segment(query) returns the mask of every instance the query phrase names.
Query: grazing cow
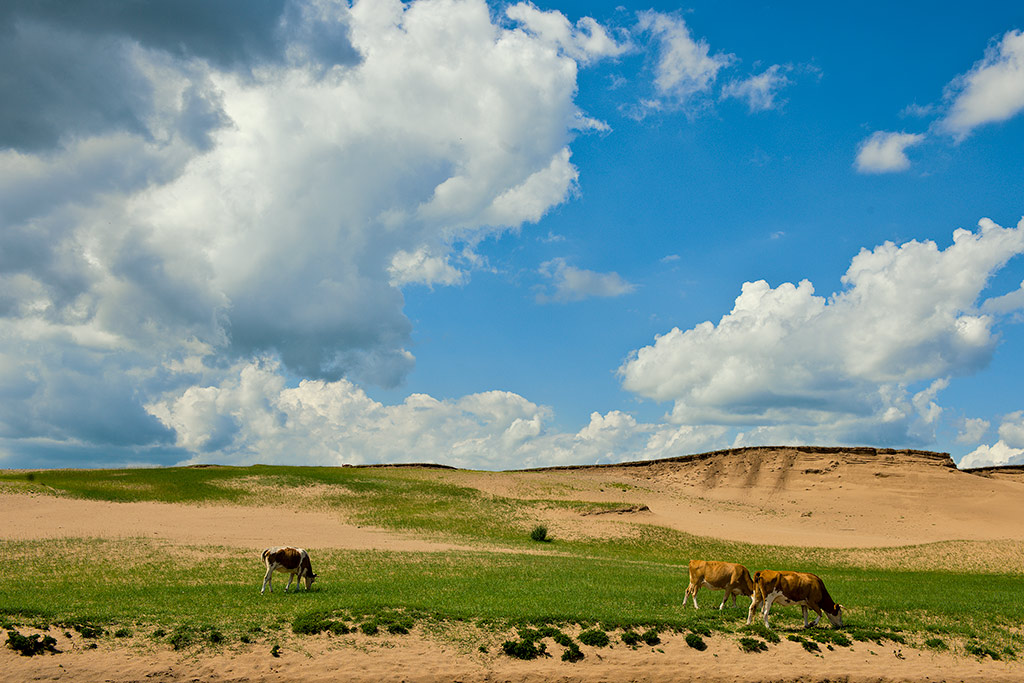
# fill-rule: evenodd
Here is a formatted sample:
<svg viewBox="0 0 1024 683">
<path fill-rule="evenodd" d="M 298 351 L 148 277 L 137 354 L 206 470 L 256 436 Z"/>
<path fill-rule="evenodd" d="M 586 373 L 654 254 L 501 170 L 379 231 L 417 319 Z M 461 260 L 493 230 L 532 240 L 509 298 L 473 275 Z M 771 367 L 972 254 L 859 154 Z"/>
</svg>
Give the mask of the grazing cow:
<svg viewBox="0 0 1024 683">
<path fill-rule="evenodd" d="M 768 615 L 773 604 L 802 606 L 804 628 L 817 625 L 823 611 L 835 628 L 843 627 L 842 606 L 833 601 L 821 579 L 814 574 L 799 572 L 763 570 L 754 573 L 754 592 L 746 624 L 751 624 L 754 613 L 758 606 L 762 606 L 765 627 L 768 627 Z M 812 624 L 808 624 L 807 617 L 808 608 L 817 612 L 817 618 Z"/>
<path fill-rule="evenodd" d="M 272 575 L 275 570 L 289 574 L 289 580 L 284 590 L 287 591 L 295 578 L 297 589 L 300 582 L 304 581 L 307 590 L 310 588 L 317 575 L 313 572 L 308 554 L 304 549 L 288 546 L 267 548 L 262 554 L 262 558 L 267 568 L 261 591 L 262 595 L 268 586 L 272 593 Z"/>
<path fill-rule="evenodd" d="M 698 608 L 696 596 L 701 587 L 706 587 L 713 590 L 724 590 L 725 594 L 718 610 L 723 609 L 730 596 L 732 597 L 732 606 L 736 608 L 736 596 L 740 594 L 750 596 L 754 590 L 754 585 L 749 572 L 743 565 L 717 561 L 690 560 L 689 565 L 689 574 L 690 582 L 684 598 L 684 606 L 687 596 L 692 598 L 694 609 Z"/>
</svg>

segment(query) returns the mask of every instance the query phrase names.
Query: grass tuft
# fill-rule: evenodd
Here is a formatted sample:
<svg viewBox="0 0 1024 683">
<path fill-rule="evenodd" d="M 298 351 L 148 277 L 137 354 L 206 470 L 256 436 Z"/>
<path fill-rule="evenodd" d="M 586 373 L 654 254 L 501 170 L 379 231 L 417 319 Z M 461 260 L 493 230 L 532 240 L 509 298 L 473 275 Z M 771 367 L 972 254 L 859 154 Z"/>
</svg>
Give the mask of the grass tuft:
<svg viewBox="0 0 1024 683">
<path fill-rule="evenodd" d="M 52 654 L 60 653 L 56 648 L 57 640 L 50 636 L 41 636 L 37 633 L 30 636 L 25 636 L 15 630 L 9 630 L 6 645 L 11 649 L 17 652 L 22 656 L 33 656 L 48 652 Z"/>
<path fill-rule="evenodd" d="M 688 646 L 699 651 L 706 650 L 708 646 L 701 636 L 696 633 L 688 633 L 685 640 Z"/>
</svg>

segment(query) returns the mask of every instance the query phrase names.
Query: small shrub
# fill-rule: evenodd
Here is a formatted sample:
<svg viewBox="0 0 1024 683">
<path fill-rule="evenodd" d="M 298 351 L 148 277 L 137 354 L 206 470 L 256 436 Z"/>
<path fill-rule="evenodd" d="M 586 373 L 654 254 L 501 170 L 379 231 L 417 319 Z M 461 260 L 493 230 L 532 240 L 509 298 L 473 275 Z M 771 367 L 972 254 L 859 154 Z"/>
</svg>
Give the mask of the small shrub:
<svg viewBox="0 0 1024 683">
<path fill-rule="evenodd" d="M 330 623 L 329 632 L 335 635 L 344 635 L 352 632 L 352 629 L 345 623 L 341 621 L 334 621 Z"/>
<path fill-rule="evenodd" d="M 933 637 L 925 640 L 924 643 L 925 646 L 938 651 L 945 651 L 949 649 L 945 641 L 940 638 Z"/>
<path fill-rule="evenodd" d="M 327 630 L 331 629 L 331 623 L 328 618 L 328 614 L 324 612 L 311 612 L 297 615 L 292 623 L 292 631 L 297 634 L 304 635 L 314 635 Z"/>
<path fill-rule="evenodd" d="M 116 638 L 127 638 L 132 637 L 133 633 L 131 629 L 125 627 L 117 630 L 112 634 Z"/>
<path fill-rule="evenodd" d="M 696 633 L 688 633 L 685 639 L 688 646 L 699 651 L 706 650 L 708 646 L 701 636 Z"/>
<path fill-rule="evenodd" d="M 182 626 L 176 629 L 168 638 L 168 642 L 174 650 L 181 650 L 186 648 L 193 643 L 193 634 L 189 628 Z"/>
<path fill-rule="evenodd" d="M 764 641 L 758 638 L 748 637 L 741 637 L 739 640 L 739 646 L 742 651 L 749 653 L 755 653 L 765 651 L 767 651 L 768 647 Z"/>
<path fill-rule="evenodd" d="M 998 661 L 1002 659 L 998 653 L 978 642 L 969 642 L 964 645 L 965 649 L 969 654 L 983 658 L 987 656 L 994 660 Z"/>
<path fill-rule="evenodd" d="M 160 627 L 156 628 L 151 635 L 152 638 L 157 639 L 165 637 L 167 634 L 166 630 Z"/>
<path fill-rule="evenodd" d="M 274 644 L 270 651 L 270 655 L 275 658 L 280 657 L 281 648 L 279 644 Z"/>
<path fill-rule="evenodd" d="M 478 651 L 484 654 L 487 654 L 489 650 L 488 651 L 488 647 L 484 644 L 481 644 L 478 649 Z"/>
<path fill-rule="evenodd" d="M 364 634 L 372 636 L 379 634 L 379 626 L 376 620 L 371 620 L 365 622 L 360 625 L 360 629 Z"/>
<path fill-rule="evenodd" d="M 74 629 L 84 638 L 97 638 L 103 636 L 106 632 L 104 628 L 100 626 L 92 624 L 86 621 L 80 621 L 76 622 L 71 622 L 63 624 Z"/>
<path fill-rule="evenodd" d="M 818 630 L 816 629 L 809 632 L 809 637 L 819 643 L 827 644 L 830 643 L 844 647 L 848 647 L 852 645 L 852 640 L 843 632 L 831 629 L 824 629 Z"/>
<path fill-rule="evenodd" d="M 758 636 L 766 641 L 770 643 L 776 644 L 780 642 L 780 636 L 773 630 L 764 626 L 763 623 L 753 623 L 753 624 L 745 626 L 740 631 L 744 633 L 749 633 Z"/>
<path fill-rule="evenodd" d="M 621 635 L 621 639 L 623 643 L 627 645 L 635 648 L 640 643 L 641 639 L 640 635 L 632 631 L 627 630 Z"/>
<path fill-rule="evenodd" d="M 537 542 L 550 542 L 552 539 L 548 535 L 548 530 L 546 526 L 542 525 L 534 527 L 530 535 L 531 539 Z"/>
<path fill-rule="evenodd" d="M 242 634 L 239 638 L 240 642 L 247 644 L 251 643 L 252 641 L 251 637 L 247 634 Z"/>
<path fill-rule="evenodd" d="M 894 632 L 881 629 L 866 627 L 861 627 L 850 630 L 850 635 L 855 640 L 863 642 L 874 642 L 881 645 L 883 640 L 889 640 L 896 643 L 905 644 L 905 639 L 901 634 Z"/>
<path fill-rule="evenodd" d="M 56 648 L 56 640 L 50 636 L 40 636 L 38 633 L 30 636 L 25 636 L 14 630 L 9 630 L 6 643 L 9 648 L 16 651 L 22 656 L 33 656 L 47 652 L 55 654 L 59 652 Z"/>
<path fill-rule="evenodd" d="M 212 644 L 219 644 L 225 642 L 225 636 L 219 631 L 215 629 L 211 629 L 207 635 L 207 640 Z"/>
<path fill-rule="evenodd" d="M 597 629 L 591 629 L 580 633 L 578 637 L 579 641 L 586 645 L 594 647 L 604 647 L 608 646 L 610 641 L 608 635 L 603 630 Z"/>
<path fill-rule="evenodd" d="M 575 662 L 581 661 L 584 657 L 584 655 L 580 650 L 578 645 L 571 641 L 567 648 L 563 653 L 561 657 L 562 661 Z"/>
<path fill-rule="evenodd" d="M 654 646 L 660 644 L 661 640 L 658 631 L 655 629 L 649 629 L 643 633 L 640 637 L 646 644 L 650 646 Z"/>
<path fill-rule="evenodd" d="M 535 659 L 542 655 L 546 655 L 546 647 L 544 643 L 537 644 L 529 640 L 521 639 L 517 641 L 510 640 L 503 643 L 502 648 L 505 654 L 518 659 L 529 660 Z"/>
</svg>

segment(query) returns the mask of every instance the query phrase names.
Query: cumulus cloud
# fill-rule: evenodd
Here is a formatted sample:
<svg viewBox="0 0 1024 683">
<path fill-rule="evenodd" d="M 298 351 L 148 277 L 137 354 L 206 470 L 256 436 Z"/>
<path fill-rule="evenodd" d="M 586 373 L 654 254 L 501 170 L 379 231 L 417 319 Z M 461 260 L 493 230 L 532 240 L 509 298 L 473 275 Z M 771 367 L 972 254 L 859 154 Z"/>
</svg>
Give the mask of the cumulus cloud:
<svg viewBox="0 0 1024 683">
<path fill-rule="evenodd" d="M 1016 465 L 1024 465 L 1024 411 L 1017 411 L 1004 416 L 998 430 L 999 439 L 995 444 L 989 445 L 981 444 L 973 451 L 963 457 L 959 463 L 961 469 L 976 467 Z"/>
<path fill-rule="evenodd" d="M 733 98 L 742 100 L 746 102 L 751 113 L 770 110 L 777 108 L 779 104 L 776 98 L 780 90 L 791 83 L 790 79 L 782 72 L 783 67 L 779 65 L 773 65 L 760 74 L 751 76 L 743 80 L 734 80 L 722 88 L 721 99 Z"/>
<path fill-rule="evenodd" d="M 506 8 L 506 16 L 522 25 L 524 29 L 553 47 L 563 52 L 581 64 L 586 64 L 601 58 L 619 56 L 631 48 L 628 38 L 619 43 L 610 36 L 606 29 L 590 17 L 583 17 L 573 25 L 560 11 L 541 11 L 531 3 L 521 2 Z"/>
<path fill-rule="evenodd" d="M 187 462 L 321 464 L 325 465 L 404 462 L 438 462 L 463 467 L 499 469 L 558 464 L 592 463 L 676 456 L 698 451 L 721 437 L 722 430 L 638 423 L 632 416 L 618 411 L 592 414 L 590 422 L 576 434 L 551 431 L 552 411 L 511 392 L 490 391 L 442 401 L 425 394 L 413 394 L 396 406 L 376 402 L 348 380 L 305 380 L 288 387 L 277 363 L 266 359 L 237 365 L 216 385 L 191 387 L 183 392 L 171 392 L 146 408 L 177 436 L 177 445 L 193 454 Z"/>
<path fill-rule="evenodd" d="M 660 98 L 665 98 L 676 104 L 685 106 L 696 97 L 708 94 L 720 71 L 734 62 L 735 56 L 731 54 L 712 53 L 709 45 L 704 39 L 694 40 L 685 22 L 679 17 L 654 11 L 647 11 L 639 14 L 637 29 L 654 37 L 660 45 L 659 55 L 655 70 L 655 86 Z"/>
<path fill-rule="evenodd" d="M 957 436 L 957 443 L 976 444 L 980 442 L 990 427 L 990 422 L 981 418 L 968 418 L 963 421 L 960 432 Z"/>
<path fill-rule="evenodd" d="M 946 98 L 949 103 L 948 113 L 938 123 L 938 129 L 962 140 L 979 126 L 1009 119 L 1024 110 L 1024 31 L 1014 30 L 1004 34 L 1000 40 L 994 40 L 987 49 L 983 58 L 974 65 L 970 71 L 957 77 L 946 88 Z"/>
<path fill-rule="evenodd" d="M 50 439 L 52 444 L 115 444 L 167 454 L 209 449 L 237 438 L 235 420 L 211 418 L 198 438 L 176 438 L 179 423 L 160 421 L 141 407 L 168 390 L 220 386 L 227 367 L 269 354 L 282 362 L 282 374 L 331 381 L 346 377 L 393 387 L 413 368 L 401 286 L 459 284 L 478 263 L 471 247 L 491 235 L 520 228 L 572 196 L 577 176 L 569 145 L 581 131 L 606 129 L 575 106 L 577 68 L 621 49 L 603 28 L 589 19 L 575 23 L 524 5 L 497 24 L 483 0 L 343 3 L 291 0 L 280 2 L 181 2 L 169 13 L 162 3 L 115 4 L 89 0 L 69 7 L 18 1 L 0 8 L 1 52 L 12 76 L 0 82 L 0 361 L 19 390 L 0 397 L 0 439 Z M 209 391 L 190 395 L 192 408 L 175 413 L 182 424 L 197 424 L 219 405 Z M 97 415 L 71 409 L 75 402 L 92 405 Z M 123 417 L 119 435 L 104 425 Z"/>
<path fill-rule="evenodd" d="M 988 363 L 996 343 L 996 317 L 979 312 L 989 280 L 1010 258 L 1024 252 L 1024 220 L 1014 228 L 1003 228 L 984 218 L 978 231 L 955 230 L 952 244 L 942 251 L 932 242 L 887 243 L 856 255 L 842 279 L 844 289 L 827 297 L 817 296 L 810 281 L 772 287 L 763 281 L 745 283 L 732 311 L 715 324 L 709 321 L 687 330 L 675 328 L 633 354 L 619 369 L 623 387 L 641 396 L 674 404 L 670 417 L 676 424 L 746 426 L 741 441 L 816 441 L 847 443 L 927 443 L 933 439 L 935 422 L 941 410 L 935 399 L 950 377 L 972 373 Z"/>
<path fill-rule="evenodd" d="M 537 296 L 538 303 L 564 303 L 598 297 L 617 297 L 633 292 L 637 286 L 626 281 L 615 272 L 603 273 L 577 268 L 568 264 L 565 259 L 557 258 L 542 264 L 538 272 L 552 282 L 553 292 L 541 291 Z"/>
<path fill-rule="evenodd" d="M 912 134 L 881 131 L 877 131 L 860 143 L 855 162 L 856 169 L 862 173 L 882 173 L 904 171 L 910 167 L 910 161 L 906 154 L 906 149 L 922 142 L 926 137 L 922 134 Z"/>
</svg>

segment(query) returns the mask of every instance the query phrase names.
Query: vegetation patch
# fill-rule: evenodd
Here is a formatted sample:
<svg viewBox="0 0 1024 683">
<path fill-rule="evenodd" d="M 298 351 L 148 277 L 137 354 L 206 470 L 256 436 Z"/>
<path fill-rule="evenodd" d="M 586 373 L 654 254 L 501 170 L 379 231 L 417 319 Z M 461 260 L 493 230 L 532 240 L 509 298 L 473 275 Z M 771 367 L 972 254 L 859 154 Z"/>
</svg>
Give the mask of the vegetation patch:
<svg viewBox="0 0 1024 683">
<path fill-rule="evenodd" d="M 742 651 L 749 653 L 755 653 L 765 651 L 767 651 L 768 647 L 767 643 L 759 638 L 749 637 L 741 637 L 739 640 L 739 646 Z"/>
<path fill-rule="evenodd" d="M 42 636 L 39 634 L 34 634 L 30 636 L 25 636 L 15 630 L 8 630 L 8 636 L 5 644 L 11 649 L 23 656 L 34 656 L 38 654 L 48 653 L 55 654 L 59 652 L 56 648 L 57 640 L 50 636 Z"/>
<path fill-rule="evenodd" d="M 787 640 L 801 644 L 806 651 L 813 653 L 819 653 L 821 650 L 819 644 L 813 640 L 809 640 L 801 636 L 794 634 L 787 635 Z"/>
<path fill-rule="evenodd" d="M 702 636 L 696 633 L 688 633 L 685 640 L 688 646 L 699 651 L 706 650 L 708 647 Z"/>
<path fill-rule="evenodd" d="M 507 655 L 514 658 L 526 660 L 530 660 L 535 659 L 541 656 L 548 656 L 546 650 L 546 646 L 543 642 L 537 643 L 531 640 L 521 638 L 518 641 L 512 640 L 505 641 L 502 645 L 503 652 Z"/>
<path fill-rule="evenodd" d="M 743 626 L 740 630 L 741 633 L 747 633 L 758 636 L 768 642 L 775 644 L 779 643 L 781 639 L 779 635 L 773 630 L 764 626 L 763 623 L 755 623 Z"/>
<path fill-rule="evenodd" d="M 1002 658 L 999 653 L 987 646 L 977 641 L 973 641 L 966 643 L 964 647 L 966 652 L 971 655 L 976 656 L 982 659 L 988 657 L 999 662 Z"/>
<path fill-rule="evenodd" d="M 586 645 L 594 647 L 605 647 L 609 645 L 610 639 L 605 631 L 598 629 L 592 629 L 581 632 L 578 636 L 579 641 Z"/>
<path fill-rule="evenodd" d="M 531 530 L 530 537 L 533 541 L 540 542 L 551 542 L 552 538 L 548 534 L 548 530 L 546 526 L 542 525 L 537 525 Z"/>
<path fill-rule="evenodd" d="M 949 648 L 946 642 L 940 638 L 933 637 L 925 640 L 924 643 L 925 646 L 931 649 L 939 651 L 947 651 Z"/>
<path fill-rule="evenodd" d="M 902 634 L 894 631 L 881 628 L 874 628 L 867 626 L 860 626 L 849 629 L 849 635 L 855 640 L 863 642 L 874 642 L 880 646 L 885 639 L 900 644 L 905 644 L 906 640 Z"/>
<path fill-rule="evenodd" d="M 621 634 L 620 638 L 624 644 L 625 644 L 636 649 L 641 641 L 640 635 L 631 630 L 626 630 Z"/>
</svg>

